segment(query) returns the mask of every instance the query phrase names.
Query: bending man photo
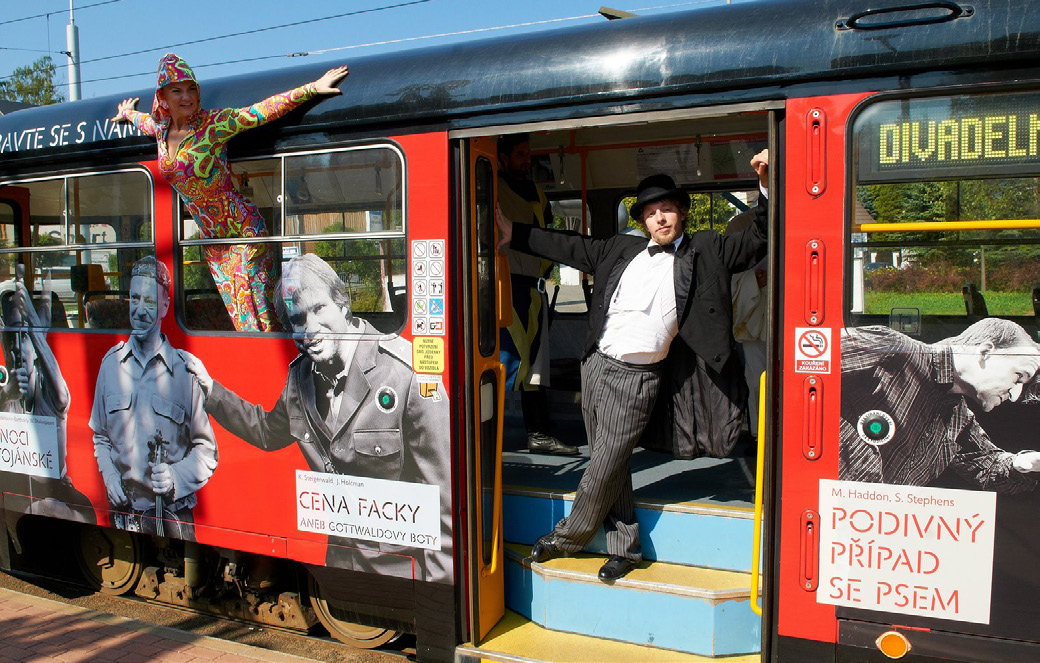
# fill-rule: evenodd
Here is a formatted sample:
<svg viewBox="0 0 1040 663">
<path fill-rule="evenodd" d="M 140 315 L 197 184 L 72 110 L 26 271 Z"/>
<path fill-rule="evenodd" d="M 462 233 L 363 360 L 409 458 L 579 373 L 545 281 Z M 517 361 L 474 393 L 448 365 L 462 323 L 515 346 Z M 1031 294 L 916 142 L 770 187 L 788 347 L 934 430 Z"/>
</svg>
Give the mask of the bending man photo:
<svg viewBox="0 0 1040 663">
<path fill-rule="evenodd" d="M 1040 348 L 1017 322 L 988 317 L 973 324 L 957 336 L 930 345 L 885 327 L 863 327 L 844 330 L 841 337 L 842 394 L 840 432 L 839 478 L 843 480 L 927 486 L 948 468 L 979 489 L 1013 493 L 1034 488 L 1037 479 L 1031 474 L 1040 470 L 1040 452 L 1027 450 L 1014 455 L 997 447 L 978 423 L 973 410 L 990 411 L 1006 402 L 1019 400 L 1025 387 L 1034 382 L 1040 363 Z"/>
<path fill-rule="evenodd" d="M 434 485 L 440 489 L 440 545 L 438 550 L 330 536 L 326 563 L 336 567 L 413 578 L 413 555 L 419 580 L 451 582 L 450 402 L 442 391 L 423 389 L 411 366 L 411 343 L 399 337 L 385 339 L 364 320 L 353 315 L 345 284 L 328 263 L 314 254 L 305 254 L 286 262 L 276 294 L 275 305 L 287 328 L 291 329 L 300 355 L 291 362 L 282 392 L 270 411 L 248 402 L 212 378 L 197 357 L 182 353 L 206 395 L 206 409 L 222 427 L 262 450 L 275 451 L 297 443 L 312 471 Z"/>
</svg>

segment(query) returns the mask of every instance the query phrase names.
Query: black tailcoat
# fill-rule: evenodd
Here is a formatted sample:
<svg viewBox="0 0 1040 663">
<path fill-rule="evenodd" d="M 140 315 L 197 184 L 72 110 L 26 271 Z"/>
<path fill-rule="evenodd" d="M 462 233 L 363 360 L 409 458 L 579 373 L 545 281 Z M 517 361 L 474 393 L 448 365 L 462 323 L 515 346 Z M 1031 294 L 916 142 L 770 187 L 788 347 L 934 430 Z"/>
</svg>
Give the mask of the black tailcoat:
<svg viewBox="0 0 1040 663">
<path fill-rule="evenodd" d="M 739 430 L 744 388 L 741 369 L 733 355 L 731 274 L 752 268 L 766 253 L 766 204 L 756 206 L 754 223 L 745 231 L 725 236 L 710 230 L 696 232 L 682 241 L 675 254 L 674 281 L 678 335 L 671 345 L 662 395 L 668 396 L 657 400 L 662 415 L 653 419 L 660 426 L 648 432 L 648 447 L 671 448 L 677 457 L 690 458 L 702 455 L 723 456 L 731 450 Z M 605 322 L 609 303 L 627 265 L 648 246 L 645 238 L 618 234 L 608 239 L 593 239 L 575 232 L 541 229 L 515 223 L 510 247 L 593 274 L 594 284 L 582 359 L 596 350 Z"/>
</svg>

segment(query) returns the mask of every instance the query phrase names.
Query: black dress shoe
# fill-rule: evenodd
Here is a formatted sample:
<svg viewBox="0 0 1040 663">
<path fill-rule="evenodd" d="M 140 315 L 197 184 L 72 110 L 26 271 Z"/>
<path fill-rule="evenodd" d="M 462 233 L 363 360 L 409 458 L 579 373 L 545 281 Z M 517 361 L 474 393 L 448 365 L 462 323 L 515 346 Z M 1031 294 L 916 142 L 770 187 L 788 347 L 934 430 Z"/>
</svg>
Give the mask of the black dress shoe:
<svg viewBox="0 0 1040 663">
<path fill-rule="evenodd" d="M 603 565 L 599 571 L 598 576 L 601 580 L 608 581 L 615 580 L 622 577 L 638 565 L 636 561 L 624 557 L 612 555 Z"/>
<path fill-rule="evenodd" d="M 535 562 L 539 563 L 547 561 L 553 558 L 562 556 L 566 553 L 561 549 L 558 539 L 551 533 L 543 536 L 538 539 L 532 548 L 531 553 L 531 559 Z"/>
<path fill-rule="evenodd" d="M 556 438 L 545 433 L 533 432 L 528 435 L 527 442 L 528 452 L 567 456 L 579 455 L 579 448 L 565 444 Z"/>
</svg>

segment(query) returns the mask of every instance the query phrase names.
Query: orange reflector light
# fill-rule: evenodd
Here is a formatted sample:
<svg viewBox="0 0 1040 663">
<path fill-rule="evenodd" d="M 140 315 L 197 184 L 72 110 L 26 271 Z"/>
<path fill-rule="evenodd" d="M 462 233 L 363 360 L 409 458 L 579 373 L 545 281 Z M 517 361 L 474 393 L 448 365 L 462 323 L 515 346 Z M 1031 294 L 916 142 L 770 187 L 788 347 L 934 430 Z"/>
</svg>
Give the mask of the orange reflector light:
<svg viewBox="0 0 1040 663">
<path fill-rule="evenodd" d="M 898 631 L 893 630 L 884 633 L 878 637 L 875 644 L 883 654 L 892 659 L 899 659 L 906 655 L 911 649 L 911 644 L 904 634 Z"/>
</svg>

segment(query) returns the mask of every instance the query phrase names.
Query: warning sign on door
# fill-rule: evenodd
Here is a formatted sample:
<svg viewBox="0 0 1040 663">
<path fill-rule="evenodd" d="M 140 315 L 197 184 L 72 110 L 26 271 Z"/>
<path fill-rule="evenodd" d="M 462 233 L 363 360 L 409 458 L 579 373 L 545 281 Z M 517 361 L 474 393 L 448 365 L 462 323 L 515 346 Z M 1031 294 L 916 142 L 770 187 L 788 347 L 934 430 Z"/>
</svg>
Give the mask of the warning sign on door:
<svg viewBox="0 0 1040 663">
<path fill-rule="evenodd" d="M 795 373 L 831 373 L 831 328 L 795 328 Z"/>
</svg>

